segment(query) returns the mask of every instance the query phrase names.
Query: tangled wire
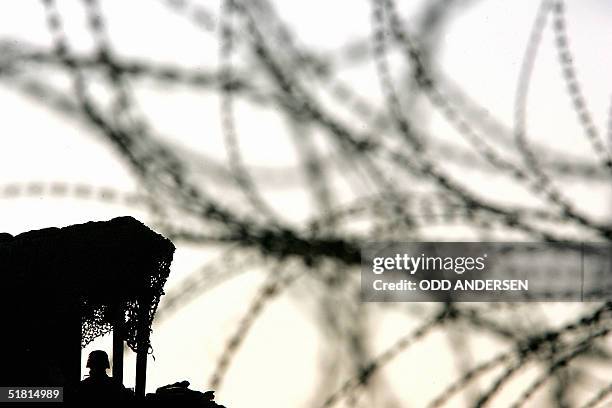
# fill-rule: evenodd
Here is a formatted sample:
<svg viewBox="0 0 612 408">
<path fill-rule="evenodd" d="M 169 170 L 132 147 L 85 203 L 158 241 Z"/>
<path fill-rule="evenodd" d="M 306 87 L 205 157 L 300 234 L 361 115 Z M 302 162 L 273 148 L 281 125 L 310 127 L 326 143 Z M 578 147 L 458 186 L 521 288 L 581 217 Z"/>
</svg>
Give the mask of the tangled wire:
<svg viewBox="0 0 612 408">
<path fill-rule="evenodd" d="M 380 373 L 400 354 L 439 331 L 455 339 L 468 329 L 475 336 L 495 338 L 498 355 L 474 361 L 468 342 L 453 342 L 459 373 L 453 382 L 440 387 L 428 404 L 432 407 L 455 404 L 462 395 L 467 405 L 480 407 L 496 403 L 504 388 L 519 378 L 526 379 L 509 402 L 518 408 L 534 400 L 537 391 L 547 390 L 538 404 L 595 407 L 612 394 L 612 385 L 605 383 L 593 391 L 588 364 L 611 364 L 606 342 L 612 322 L 612 303 L 584 304 L 568 323 L 546 318 L 546 306 L 531 304 L 430 304 L 424 305 L 362 304 L 359 297 L 360 246 L 369 241 L 411 241 L 448 239 L 450 230 L 459 226 L 462 239 L 543 242 L 612 240 L 611 220 L 590 211 L 587 198 L 568 194 L 567 186 L 589 183 L 602 194 L 612 174 L 610 147 L 612 125 L 602 131 L 596 124 L 580 82 L 568 32 L 568 13 L 562 0 L 543 0 L 537 9 L 516 85 L 512 124 L 499 121 L 440 69 L 436 61 L 441 36 L 458 13 L 472 6 L 473 0 L 437 0 L 423 3 L 415 18 L 407 19 L 394 0 L 369 0 L 371 25 L 363 36 L 329 52 L 306 45 L 270 0 L 221 0 L 217 10 L 189 0 L 166 0 L 160 3 L 214 40 L 218 51 L 209 68 L 198 68 L 133 58 L 118 51 L 99 0 L 82 0 L 88 28 L 95 45 L 89 52 L 74 51 L 57 1 L 42 0 L 52 44 L 48 49 L 9 39 L 0 40 L 0 77 L 5 85 L 16 89 L 62 116 L 84 125 L 110 145 L 138 182 L 138 192 L 63 182 L 7 183 L 0 187 L 0 198 L 13 199 L 27 195 L 89 199 L 143 208 L 151 214 L 153 227 L 179 245 L 222 246 L 223 252 L 166 295 L 158 312 L 158 322 L 172 316 L 181 306 L 258 264 L 270 272 L 227 341 L 209 383 L 218 390 L 235 356 L 266 306 L 298 281 L 315 286 L 322 337 L 349 356 L 321 373 L 319 395 L 313 399 L 320 406 L 398 406 L 398 393 Z M 559 68 L 585 143 L 594 153 L 588 158 L 565 153 L 530 133 L 527 116 L 533 72 L 545 30 L 552 30 Z M 150 86 L 181 87 L 195 94 L 212 94 L 218 98 L 220 131 L 226 152 L 225 160 L 177 145 L 143 110 L 137 90 Z M 245 108 L 286 126 L 280 133 L 297 151 L 295 163 L 281 167 L 251 165 L 241 142 L 262 137 L 240 123 Z M 372 330 L 366 323 L 368 314 L 397 308 L 421 324 L 378 354 L 370 349 Z M 348 69 L 361 69 L 379 88 L 381 98 L 362 96 L 359 81 L 348 81 Z M 295 219 L 274 201 L 284 189 L 305 207 L 305 216 Z M 518 194 L 520 201 L 490 193 L 491 185 L 468 180 L 473 171 Z M 451 136 L 440 135 L 425 124 L 433 114 L 443 119 Z M 70 85 L 66 89 L 40 72 L 61 76 Z M 521 323 L 526 312 L 540 323 L 531 325 Z"/>
</svg>

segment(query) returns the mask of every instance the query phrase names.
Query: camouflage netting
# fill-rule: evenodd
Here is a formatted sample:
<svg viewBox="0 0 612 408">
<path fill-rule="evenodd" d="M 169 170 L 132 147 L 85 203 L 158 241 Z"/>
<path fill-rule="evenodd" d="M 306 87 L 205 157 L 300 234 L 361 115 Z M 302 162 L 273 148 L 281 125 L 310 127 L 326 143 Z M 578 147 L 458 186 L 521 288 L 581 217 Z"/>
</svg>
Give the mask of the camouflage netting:
<svg viewBox="0 0 612 408">
<path fill-rule="evenodd" d="M 118 307 L 124 307 L 124 328 L 121 332 L 121 336 L 132 350 L 137 351 L 137 316 L 140 305 L 144 303 L 148 309 L 147 324 L 149 331 L 169 272 L 175 248 L 171 241 L 151 230 L 140 222 L 130 217 L 122 217 L 104 222 L 93 222 L 61 228 L 50 228 L 28 232 L 12 237 L 7 234 L 0 235 L 0 267 L 2 271 L 3 286 L 6 291 L 29 301 L 22 302 L 15 308 L 15 313 L 28 318 L 39 316 L 53 316 L 60 319 L 76 309 L 81 316 L 82 330 L 82 347 L 112 329 L 114 311 Z"/>
</svg>

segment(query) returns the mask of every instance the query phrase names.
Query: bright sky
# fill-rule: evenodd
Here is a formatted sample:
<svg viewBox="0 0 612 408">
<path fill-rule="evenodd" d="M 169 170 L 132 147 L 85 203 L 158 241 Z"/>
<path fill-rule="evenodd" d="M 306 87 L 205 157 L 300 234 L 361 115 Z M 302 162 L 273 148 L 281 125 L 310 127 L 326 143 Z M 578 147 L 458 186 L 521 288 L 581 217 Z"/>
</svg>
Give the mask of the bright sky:
<svg viewBox="0 0 612 408">
<path fill-rule="evenodd" d="M 2 199 L 2 187 L 11 183 L 48 182 L 60 181 L 97 186 L 111 186 L 129 193 L 136 186 L 130 174 L 105 143 L 88 129 L 52 112 L 36 101 L 23 96 L 6 81 L 0 81 L 0 134 L 0 230 L 14 234 L 34 228 L 65 225 L 129 214 L 146 219 L 143 211 L 93 200 L 59 199 L 43 196 Z M 323 345 L 307 295 L 308 286 L 301 286 L 271 304 L 254 327 L 216 399 L 230 407 L 256 406 L 285 407 L 310 407 L 308 398 L 315 390 Z M 455 20 L 444 37 L 441 57 L 444 71 L 490 112 L 509 124 L 512 117 L 513 99 L 522 54 L 538 3 L 530 0 L 481 0 Z M 155 328 L 153 339 L 155 360 L 149 359 L 148 391 L 171 382 L 188 379 L 196 389 L 204 389 L 227 336 L 232 333 L 263 277 L 255 270 L 197 299 Z M 217 49 L 210 34 L 203 33 L 155 0 L 107 1 L 102 2 L 113 46 L 123 55 L 210 69 L 215 68 Z M 569 5 L 569 28 L 578 71 L 597 124 L 605 129 L 612 87 L 612 76 L 608 75 L 612 60 L 612 8 L 606 0 L 571 1 Z M 213 155 L 224 154 L 218 119 L 218 102 L 215 97 L 192 95 L 181 87 L 168 91 L 150 87 L 138 93 L 143 112 L 155 119 L 158 129 L 188 147 Z M 575 137 L 579 130 L 562 82 L 550 30 L 545 34 L 530 100 L 529 126 L 541 141 L 577 152 L 586 151 L 585 144 Z M 278 5 L 280 14 L 290 21 L 304 43 L 330 50 L 351 38 L 369 35 L 370 12 L 367 0 L 305 1 L 290 0 Z M 390 383 L 416 406 L 423 404 L 447 377 L 452 378 L 454 363 L 448 356 L 448 338 L 436 334 L 430 341 L 407 352 L 384 372 Z M 245 132 L 243 143 L 248 164 L 282 166 L 295 160 L 295 155 L 279 133 L 283 128 L 257 112 L 245 111 L 238 126 Z M 0 38 L 49 47 L 50 38 L 44 23 L 43 8 L 39 1 L 0 2 Z M 88 50 L 91 44 L 80 1 L 59 1 L 73 49 Z M 402 314 L 387 313 L 371 323 L 380 329 L 371 347 L 376 350 L 385 348 L 414 324 Z M 168 287 L 172 288 L 211 255 L 182 245 L 177 251 Z M 609 208 L 608 194 L 592 191 L 588 206 L 605 213 Z M 298 211 L 302 203 L 297 192 L 278 196 L 283 208 Z M 359 92 L 367 96 L 379 92 L 372 76 L 359 84 Z M 126 362 L 126 383 L 133 381 L 131 356 Z M 438 353 L 430 364 L 414 364 L 430 353 Z M 103 347 L 111 351 L 108 338 L 88 348 Z M 441 132 L 447 127 L 435 119 L 430 127 Z M 217 2 L 205 0 L 201 3 L 217 10 Z"/>
</svg>

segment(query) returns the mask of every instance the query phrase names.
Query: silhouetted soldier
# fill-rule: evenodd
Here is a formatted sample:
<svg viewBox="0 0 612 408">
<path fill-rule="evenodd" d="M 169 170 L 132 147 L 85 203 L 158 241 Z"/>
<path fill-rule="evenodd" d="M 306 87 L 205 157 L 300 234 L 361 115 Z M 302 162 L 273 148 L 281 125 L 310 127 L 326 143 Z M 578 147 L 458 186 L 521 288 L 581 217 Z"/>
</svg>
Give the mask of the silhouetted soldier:
<svg viewBox="0 0 612 408">
<path fill-rule="evenodd" d="M 87 362 L 86 366 L 90 371 L 89 377 L 81 381 L 77 394 L 77 398 L 82 404 L 96 405 L 100 405 L 108 403 L 128 400 L 132 398 L 132 393 L 122 385 L 118 383 L 106 374 L 106 370 L 110 368 L 109 359 L 107 353 L 101 350 L 95 350 L 90 353 Z"/>
</svg>

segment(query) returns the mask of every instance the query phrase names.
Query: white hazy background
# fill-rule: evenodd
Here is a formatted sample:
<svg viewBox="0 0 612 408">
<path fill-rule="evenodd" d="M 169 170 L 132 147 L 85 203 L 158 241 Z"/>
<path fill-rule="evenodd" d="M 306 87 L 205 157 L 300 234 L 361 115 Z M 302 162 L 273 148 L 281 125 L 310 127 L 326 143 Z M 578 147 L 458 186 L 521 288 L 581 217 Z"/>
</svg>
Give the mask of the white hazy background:
<svg viewBox="0 0 612 408">
<path fill-rule="evenodd" d="M 106 143 L 86 128 L 72 123 L 18 92 L 0 78 L 0 184 L 59 181 L 97 186 L 111 186 L 126 192 L 136 191 L 136 181 Z M 274 407 L 307 407 L 316 388 L 322 342 L 315 322 L 307 310 L 310 306 L 306 292 L 291 297 L 288 292 L 269 305 L 248 336 L 217 395 L 217 401 L 229 407 L 265 406 Z M 510 125 L 517 77 L 527 38 L 538 4 L 530 0 L 482 0 L 458 14 L 444 33 L 439 59 L 444 72 L 494 115 Z M 264 276 L 252 270 L 190 302 L 156 327 L 152 338 L 155 359 L 149 358 L 147 391 L 178 380 L 188 379 L 195 389 L 204 390 L 217 358 Z M 159 2 L 138 0 L 125 1 L 111 0 L 101 2 L 112 45 L 120 55 L 207 69 L 216 68 L 218 50 L 215 40 Z M 612 3 L 606 0 L 569 1 L 568 22 L 578 73 L 597 124 L 605 125 L 612 87 Z M 179 85 L 169 90 L 152 87 L 138 92 L 138 101 L 144 112 L 154 121 L 162 133 L 172 135 L 179 144 L 212 156 L 224 155 L 217 96 L 195 96 Z M 312 1 L 283 0 L 276 3 L 280 14 L 290 23 L 302 42 L 317 49 L 332 50 L 352 38 L 370 35 L 370 3 L 352 0 Z M 530 96 L 529 128 L 545 142 L 565 144 L 575 151 L 589 151 L 570 137 L 580 131 L 564 89 L 551 34 L 548 28 L 542 42 Z M 128 214 L 143 218 L 147 213 L 93 200 L 63 199 L 33 196 L 0 200 L 0 230 L 15 234 L 32 229 L 106 219 Z M 382 373 L 410 406 L 422 406 L 431 394 L 453 378 L 454 368 L 448 341 L 442 334 L 435 334 L 397 359 Z M 294 152 L 274 134 L 283 128 L 254 113 L 242 112 L 238 122 L 248 165 L 285 166 L 296 158 Z M 0 37 L 50 48 L 51 44 L 42 6 L 37 0 L 0 2 Z M 67 0 L 58 2 L 73 49 L 86 52 L 93 46 L 81 2 Z M 382 350 L 416 324 L 403 314 L 389 311 L 370 322 L 378 334 L 371 347 Z M 212 255 L 198 247 L 178 246 L 167 287 L 171 289 Z M 301 194 L 283 191 L 275 205 L 288 220 L 306 210 Z M 360 94 L 379 98 L 378 82 L 354 72 L 346 72 Z M 610 209 L 606 191 L 590 191 L 589 205 L 603 214 Z M 125 385 L 133 386 L 134 358 L 128 353 L 126 360 Z M 109 337 L 97 341 L 83 351 L 83 371 L 87 353 L 94 348 L 111 349 Z M 448 131 L 448 126 L 434 116 L 427 125 L 434 133 Z M 407 1 L 400 5 L 407 16 L 420 4 Z M 495 348 L 491 343 L 479 347 L 484 354 Z M 218 3 L 206 0 L 201 3 L 218 10 Z M 563 306 L 570 314 L 572 305 Z"/>
</svg>

